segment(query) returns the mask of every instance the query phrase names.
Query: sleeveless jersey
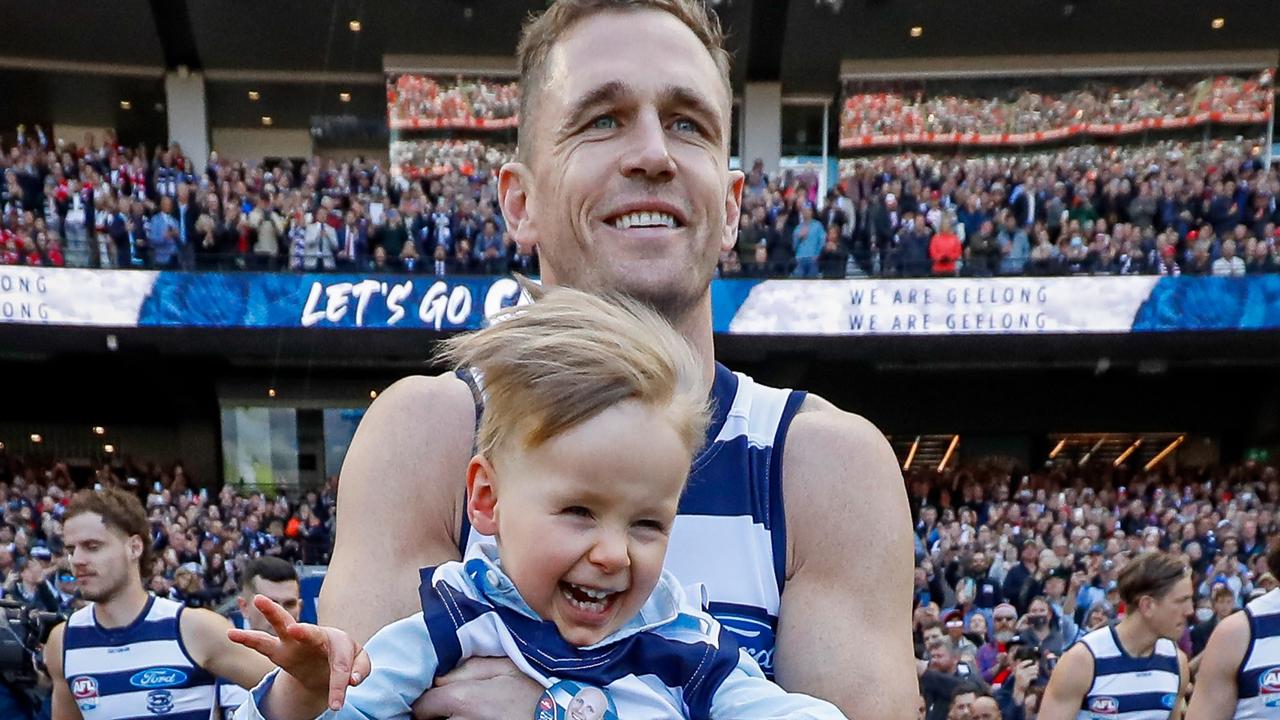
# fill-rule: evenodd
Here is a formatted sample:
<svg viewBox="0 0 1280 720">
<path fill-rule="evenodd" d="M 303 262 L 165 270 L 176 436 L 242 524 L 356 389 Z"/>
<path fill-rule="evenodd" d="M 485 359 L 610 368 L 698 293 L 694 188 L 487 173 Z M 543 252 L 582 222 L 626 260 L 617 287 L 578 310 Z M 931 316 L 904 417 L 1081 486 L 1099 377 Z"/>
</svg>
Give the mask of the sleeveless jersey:
<svg viewBox="0 0 1280 720">
<path fill-rule="evenodd" d="M 1123 649 L 1112 625 L 1089 633 L 1081 641 L 1094 657 L 1094 680 L 1077 716 L 1077 720 L 1167 720 L 1177 703 L 1181 683 L 1177 650 L 1173 642 L 1164 638 L 1158 640 L 1150 657 L 1132 657 Z"/>
<path fill-rule="evenodd" d="M 782 458 L 787 430 L 806 396 L 803 392 L 766 387 L 717 363 L 712 390 L 714 412 L 704 447 L 694 460 L 670 539 L 665 566 L 683 585 L 703 584 L 709 597 L 708 610 L 772 679 L 773 654 L 780 602 L 785 577 L 786 533 L 782 483 Z M 461 553 L 485 536 L 472 531 L 464 516 Z M 477 401 L 477 422 L 483 407 L 483 395 L 475 379 L 465 372 L 458 375 L 471 386 Z"/>
<path fill-rule="evenodd" d="M 215 702 L 214 677 L 196 664 L 186 650 L 180 637 L 179 624 L 184 605 L 170 600 L 152 596 L 134 622 L 122 628 L 102 628 L 95 620 L 92 604 L 75 612 L 67 621 L 64 633 L 63 671 L 72 694 L 85 720 L 127 720 L 163 717 L 167 720 L 208 720 Z"/>
<path fill-rule="evenodd" d="M 1280 717 L 1280 590 L 1273 590 L 1246 605 L 1245 610 L 1250 629 L 1250 642 L 1238 673 L 1238 700 L 1235 718 L 1239 720 Z"/>
</svg>

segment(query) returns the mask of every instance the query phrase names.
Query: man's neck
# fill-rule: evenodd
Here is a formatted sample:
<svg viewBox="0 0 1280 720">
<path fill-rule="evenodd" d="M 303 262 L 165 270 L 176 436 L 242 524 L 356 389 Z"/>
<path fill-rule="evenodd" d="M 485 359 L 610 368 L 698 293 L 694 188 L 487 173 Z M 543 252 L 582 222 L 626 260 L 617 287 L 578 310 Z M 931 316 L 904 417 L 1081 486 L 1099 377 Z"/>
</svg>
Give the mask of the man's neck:
<svg viewBox="0 0 1280 720">
<path fill-rule="evenodd" d="M 712 326 L 710 291 L 708 287 L 706 297 L 695 304 L 691 310 L 675 323 L 675 328 L 686 340 L 700 359 L 705 385 L 709 392 L 715 376 L 715 359 Z"/>
<path fill-rule="evenodd" d="M 114 597 L 94 603 L 94 616 L 99 625 L 111 629 L 124 627 L 135 621 L 145 607 L 149 599 L 149 595 L 139 581 L 128 585 L 126 589 Z"/>
<path fill-rule="evenodd" d="M 1149 656 L 1154 650 L 1155 644 L 1161 637 L 1152 630 L 1140 616 L 1134 614 L 1128 616 L 1116 626 L 1116 632 L 1123 650 L 1133 657 L 1142 657 Z"/>
</svg>

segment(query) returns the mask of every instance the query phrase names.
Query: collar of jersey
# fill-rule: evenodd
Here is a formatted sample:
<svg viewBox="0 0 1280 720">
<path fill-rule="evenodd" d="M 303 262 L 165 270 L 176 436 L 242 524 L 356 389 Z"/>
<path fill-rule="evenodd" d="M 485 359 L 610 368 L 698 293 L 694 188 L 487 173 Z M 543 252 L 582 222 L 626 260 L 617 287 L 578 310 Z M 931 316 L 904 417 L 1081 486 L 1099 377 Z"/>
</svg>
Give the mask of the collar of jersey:
<svg viewBox="0 0 1280 720">
<path fill-rule="evenodd" d="M 488 541 L 472 545 L 463 561 L 466 576 L 483 597 L 495 605 L 507 608 L 533 620 L 547 622 L 528 606 L 511 580 L 502 569 L 496 544 Z M 657 585 L 640 611 L 617 630 L 596 644 L 581 649 L 588 650 L 610 645 L 630 636 L 686 619 L 695 620 L 687 615 L 682 618 L 682 609 L 687 606 L 686 594 L 675 577 L 664 569 Z M 699 597 L 703 606 L 707 603 L 705 590 L 700 584 L 691 588 Z"/>
</svg>

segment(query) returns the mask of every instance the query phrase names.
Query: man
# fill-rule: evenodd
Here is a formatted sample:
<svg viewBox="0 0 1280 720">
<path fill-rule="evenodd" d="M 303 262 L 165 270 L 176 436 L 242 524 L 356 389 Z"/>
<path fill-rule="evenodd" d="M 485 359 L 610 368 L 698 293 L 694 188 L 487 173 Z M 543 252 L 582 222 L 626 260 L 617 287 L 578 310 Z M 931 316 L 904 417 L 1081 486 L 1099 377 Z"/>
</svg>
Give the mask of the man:
<svg viewBox="0 0 1280 720">
<path fill-rule="evenodd" d="M 66 545 L 82 596 L 92 603 L 52 630 L 43 654 L 53 683 L 53 720 L 136 717 L 160 715 L 177 718 L 208 717 L 214 703 L 214 676 L 226 677 L 246 688 L 254 687 L 272 666 L 256 652 L 232 643 L 225 635 L 231 624 L 210 611 L 191 609 L 148 593 L 142 584 L 142 567 L 150 567 L 147 518 L 137 497 L 117 489 L 80 492 L 66 509 L 64 530 Z"/>
<path fill-rule="evenodd" d="M 918 682 L 919 686 L 927 702 L 927 720 L 943 720 L 950 717 L 950 709 L 954 704 L 954 697 L 963 690 L 970 693 L 976 693 L 971 684 L 972 679 L 958 673 L 959 663 L 959 651 L 949 639 L 942 637 L 931 640 L 927 645 L 928 659 L 917 662 Z"/>
<path fill-rule="evenodd" d="M 191 270 L 194 266 L 197 233 L 196 224 L 199 212 L 191 201 L 191 187 L 184 183 L 177 186 L 177 205 L 173 208 L 171 213 L 177 227 L 178 253 L 178 260 L 183 270 Z"/>
<path fill-rule="evenodd" d="M 1231 589 L 1224 585 L 1218 585 L 1213 589 L 1211 597 L 1211 615 L 1207 620 L 1196 624 L 1192 627 L 1190 634 L 1192 649 L 1191 654 L 1193 658 L 1199 656 L 1204 650 L 1209 640 L 1219 623 L 1236 611 L 1235 596 Z"/>
<path fill-rule="evenodd" d="M 970 712 L 970 717 L 974 720 L 1002 720 L 1002 715 L 997 702 L 992 696 L 984 695 L 976 698 L 972 704 Z"/>
<path fill-rule="evenodd" d="M 1007 601 L 1015 605 L 1019 613 L 1024 613 L 1029 603 L 1027 588 L 1034 580 L 1035 574 L 1038 568 L 1039 548 L 1034 539 L 1027 539 L 1022 545 L 1020 551 L 1021 562 L 1006 573 L 1002 589 L 1002 594 Z"/>
<path fill-rule="evenodd" d="M 830 700 L 854 718 L 905 719 L 911 715 L 913 696 L 910 631 L 910 519 L 903 482 L 891 449 L 876 428 L 816 397 L 765 388 L 714 364 L 709 285 L 719 254 L 735 243 L 743 176 L 727 169 L 731 98 L 719 31 L 695 0 L 560 0 L 527 28 L 520 47 L 522 106 L 517 160 L 502 167 L 498 192 L 509 232 L 522 248 L 539 251 L 544 282 L 623 292 L 651 304 L 679 328 L 703 359 L 708 391 L 727 412 L 731 406 L 752 417 L 750 444 L 744 415 L 716 417 L 709 447 L 695 462 L 667 555 L 667 567 L 684 582 L 705 581 L 711 590 L 710 610 L 739 635 L 738 640 L 786 689 Z M 344 518 L 320 604 L 320 622 L 340 626 L 362 642 L 384 624 L 417 611 L 416 568 L 455 559 L 474 535 L 463 527 L 464 470 L 471 457 L 478 398 L 466 381 L 454 374 L 403 379 L 381 394 L 365 416 L 344 464 L 339 493 Z M 463 666 L 414 707 L 420 717 L 526 717 L 542 690 L 502 660 Z M 766 513 L 745 501 L 770 485 L 787 500 Z M 777 463 L 767 482 L 758 469 Z"/>
<path fill-rule="evenodd" d="M 159 212 L 152 216 L 147 227 L 147 238 L 151 251 L 151 258 L 153 266 L 159 269 L 173 268 L 176 264 L 180 245 L 178 221 L 174 218 L 173 199 L 168 196 L 161 196 Z"/>
<path fill-rule="evenodd" d="M 1192 584 L 1188 569 L 1178 557 L 1153 550 L 1129 562 L 1120 573 L 1118 587 L 1128 610 L 1123 620 L 1115 627 L 1103 627 L 1088 634 L 1061 657 L 1049 681 L 1038 717 L 1042 720 L 1067 720 L 1088 715 L 1118 716 L 1135 720 L 1181 720 L 1185 704 L 1183 698 L 1190 684 L 1187 659 L 1175 643 L 1181 638 L 1193 606 Z"/>
<path fill-rule="evenodd" d="M 1244 612 L 1233 614 L 1219 621 L 1199 659 L 1195 690 L 1186 716 L 1188 720 L 1210 720 L 1274 718 L 1277 712 L 1272 705 L 1280 686 L 1280 645 L 1274 638 L 1280 636 L 1280 590 L 1273 590 L 1247 604 Z M 1267 560 L 1269 568 L 1280 568 L 1280 544 L 1273 541 Z"/>
<path fill-rule="evenodd" d="M 273 626 L 253 603 L 254 595 L 263 595 L 279 605 L 297 622 L 300 618 L 302 607 L 298 575 L 293 565 L 278 557 L 264 556 L 250 561 L 245 568 L 236 601 L 238 612 L 231 614 L 230 619 L 236 628 L 259 631 L 272 635 L 276 634 Z M 229 718 L 240 705 L 248 699 L 248 692 L 234 683 L 219 679 L 217 683 L 218 703 L 225 717 Z"/>
<path fill-rule="evenodd" d="M 18 601 L 34 609 L 49 612 L 56 612 L 60 608 L 57 596 L 45 581 L 45 560 L 49 558 L 48 551 L 42 548 L 35 548 L 29 557 L 19 561 L 18 566 L 20 568 L 18 578 L 4 589 L 4 597 Z M 44 550 L 43 555 L 38 555 L 36 550 Z"/>
<path fill-rule="evenodd" d="M 956 687 L 951 698 L 949 710 L 945 716 L 947 720 L 971 720 L 973 707 L 978 697 L 978 690 L 967 682 Z"/>
<path fill-rule="evenodd" d="M 791 244 L 797 264 L 794 277 L 815 278 L 819 276 L 818 260 L 823 246 L 826 232 L 821 223 L 815 218 L 813 207 L 805 201 L 801 209 L 801 219 L 792 233 Z"/>
</svg>

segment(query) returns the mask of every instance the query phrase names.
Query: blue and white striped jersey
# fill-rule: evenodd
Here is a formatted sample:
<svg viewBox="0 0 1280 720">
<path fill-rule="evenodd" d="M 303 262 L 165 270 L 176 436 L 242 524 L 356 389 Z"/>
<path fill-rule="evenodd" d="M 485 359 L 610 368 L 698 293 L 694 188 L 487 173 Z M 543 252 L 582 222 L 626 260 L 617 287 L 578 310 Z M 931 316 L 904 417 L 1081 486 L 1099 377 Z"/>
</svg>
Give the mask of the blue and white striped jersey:
<svg viewBox="0 0 1280 720">
<path fill-rule="evenodd" d="M 1270 719 L 1280 717 L 1280 590 L 1274 590 L 1247 604 L 1245 609 L 1250 629 L 1250 642 L 1238 674 L 1238 702 L 1235 716 L 1236 720 Z"/>
<path fill-rule="evenodd" d="M 75 612 L 67 621 L 63 641 L 63 672 L 84 720 L 137 720 L 163 717 L 167 720 L 209 720 L 214 704 L 214 677 L 196 664 L 183 645 L 179 624 L 184 605 L 152 595 L 136 620 L 122 628 L 104 628 L 96 622 L 93 604 Z"/>
<path fill-rule="evenodd" d="M 782 458 L 787 430 L 806 396 L 803 392 L 766 387 L 717 363 L 712 391 L 714 411 L 705 446 L 693 463 L 670 540 L 665 566 L 682 584 L 703 584 L 709 597 L 708 609 L 771 678 L 780 599 L 785 579 L 786 533 L 782 481 Z M 472 531 L 464 516 L 462 531 L 464 549 L 486 537 Z M 476 390 L 474 379 L 462 373 L 462 377 Z"/>
<path fill-rule="evenodd" d="M 710 614 L 689 603 L 675 578 L 666 572 L 639 614 L 603 641 L 585 648 L 565 643 L 553 623 L 541 620 L 524 602 L 500 566 L 494 544 L 474 545 L 465 560 L 422 570 L 421 612 L 383 628 L 366 645 L 373 671 L 362 684 L 349 690 L 343 710 L 322 716 L 342 719 L 409 718 L 411 704 L 441 676 L 469 657 L 507 657 L 524 673 L 555 694 L 563 681 L 599 689 L 621 718 L 707 718 L 782 717 L 820 720 L 844 718 L 838 709 L 825 701 L 788 693 L 765 678 L 758 666 Z M 273 672 L 251 693 L 252 701 L 241 706 L 234 717 L 240 720 L 262 720 L 258 709 L 276 676 Z"/>
<path fill-rule="evenodd" d="M 1088 633 L 1081 641 L 1094 657 L 1094 680 L 1077 716 L 1078 720 L 1168 720 L 1178 701 L 1181 683 L 1177 648 L 1172 641 L 1162 638 L 1158 640 L 1150 657 L 1132 657 L 1124 650 L 1112 625 Z"/>
</svg>

